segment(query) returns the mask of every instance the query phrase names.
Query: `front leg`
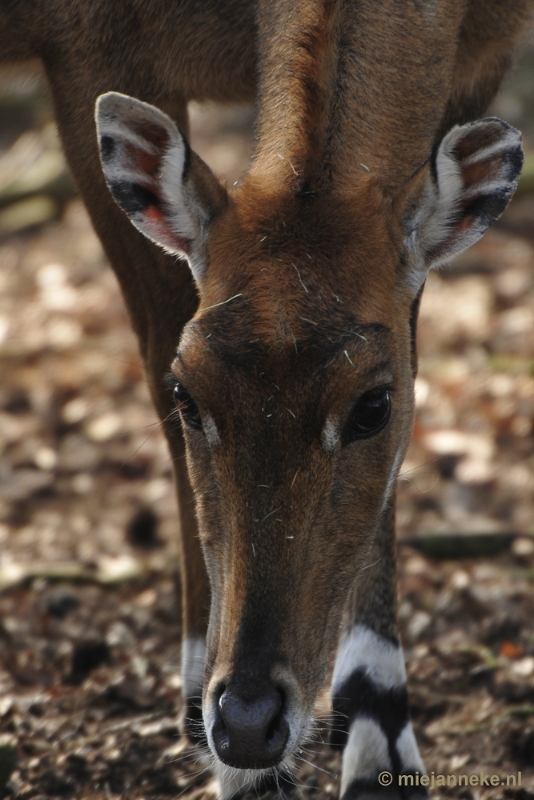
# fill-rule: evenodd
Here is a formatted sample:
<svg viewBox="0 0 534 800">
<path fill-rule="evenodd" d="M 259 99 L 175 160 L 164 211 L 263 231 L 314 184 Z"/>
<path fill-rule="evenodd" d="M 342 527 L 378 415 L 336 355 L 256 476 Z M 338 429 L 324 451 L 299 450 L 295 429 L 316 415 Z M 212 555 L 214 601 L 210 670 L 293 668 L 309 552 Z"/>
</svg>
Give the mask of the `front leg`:
<svg viewBox="0 0 534 800">
<path fill-rule="evenodd" d="M 98 151 L 94 115 L 96 97 L 111 87 L 127 92 L 136 88 L 130 82 L 139 79 L 134 64 L 128 64 L 126 51 L 120 74 L 105 74 L 100 71 L 102 62 L 106 64 L 105 53 L 82 53 L 67 53 L 64 62 L 59 59 L 45 64 L 55 103 L 59 129 L 67 159 L 93 223 L 116 275 L 138 340 L 152 398 L 163 426 L 170 450 L 178 497 L 180 527 L 180 580 L 182 591 L 182 674 L 184 701 L 183 727 L 196 739 L 203 736 L 202 718 L 200 709 L 204 667 L 205 638 L 209 611 L 209 586 L 198 536 L 194 499 L 185 462 L 185 446 L 172 395 L 165 378 L 169 371 L 183 327 L 195 311 L 198 301 L 190 272 L 184 262 L 167 255 L 137 232 L 115 202 L 104 182 Z M 169 110 L 183 128 L 187 128 L 186 104 L 178 98 Z"/>
<path fill-rule="evenodd" d="M 331 737 L 331 746 L 344 748 L 342 765 L 341 800 L 421 800 L 428 797 L 427 789 L 417 785 L 425 770 L 415 739 L 409 716 L 405 663 L 396 623 L 396 590 L 394 504 L 387 508 L 366 566 L 357 578 L 350 601 L 346 624 L 337 655 L 332 682 L 332 701 L 335 721 Z"/>
</svg>

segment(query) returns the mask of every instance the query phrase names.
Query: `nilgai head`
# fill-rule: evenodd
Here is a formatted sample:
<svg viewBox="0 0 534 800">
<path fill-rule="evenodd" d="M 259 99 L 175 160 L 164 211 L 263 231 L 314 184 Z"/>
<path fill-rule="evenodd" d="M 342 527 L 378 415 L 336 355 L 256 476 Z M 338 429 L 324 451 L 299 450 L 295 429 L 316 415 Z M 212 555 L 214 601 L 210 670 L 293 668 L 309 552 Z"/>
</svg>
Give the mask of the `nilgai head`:
<svg viewBox="0 0 534 800">
<path fill-rule="evenodd" d="M 522 161 L 519 132 L 495 118 L 455 128 L 445 136 L 431 160 L 394 191 L 382 186 L 379 176 L 363 169 L 359 184 L 310 192 L 304 176 L 284 184 L 254 172 L 229 193 L 190 147 L 173 122 L 157 108 L 113 92 L 98 100 L 97 120 L 103 172 L 113 196 L 139 230 L 169 252 L 186 259 L 200 294 L 199 309 L 184 329 L 170 368 L 172 393 L 183 424 L 190 475 L 196 496 L 199 531 L 212 590 L 202 715 L 210 748 L 224 763 L 244 769 L 274 766 L 295 750 L 308 729 L 313 707 L 335 646 L 346 599 L 393 500 L 395 481 L 409 442 L 414 414 L 415 330 L 419 298 L 428 270 L 446 261 L 476 241 L 505 208 L 517 184 Z"/>
</svg>

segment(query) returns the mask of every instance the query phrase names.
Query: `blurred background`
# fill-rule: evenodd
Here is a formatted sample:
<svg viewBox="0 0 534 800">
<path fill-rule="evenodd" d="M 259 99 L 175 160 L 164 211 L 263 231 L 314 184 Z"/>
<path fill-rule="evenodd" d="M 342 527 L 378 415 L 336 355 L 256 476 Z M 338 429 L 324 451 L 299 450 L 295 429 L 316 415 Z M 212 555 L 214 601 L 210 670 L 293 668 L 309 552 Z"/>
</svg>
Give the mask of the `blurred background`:
<svg viewBox="0 0 534 800">
<path fill-rule="evenodd" d="M 178 732 L 180 619 L 176 592 L 176 508 L 166 445 L 145 385 L 143 370 L 118 287 L 65 166 L 44 79 L 36 66 L 0 71 L 0 797 L 212 797 L 217 788 Z M 409 667 L 412 711 L 428 770 L 457 774 L 477 771 L 521 775 L 522 787 L 443 791 L 442 797 L 534 799 L 534 47 L 527 46 L 490 111 L 522 129 L 527 160 L 517 195 L 499 223 L 465 254 L 429 277 L 421 308 L 418 339 L 420 368 L 416 384 L 417 417 L 412 444 L 399 479 L 400 616 Z M 249 156 L 254 109 L 191 105 L 192 146 L 229 185 L 245 170 Z M 303 796 L 334 797 L 339 789 L 339 757 L 322 745 L 320 731 L 301 765 L 298 781 Z M 318 704 L 318 713 L 327 713 L 327 694 Z"/>
</svg>

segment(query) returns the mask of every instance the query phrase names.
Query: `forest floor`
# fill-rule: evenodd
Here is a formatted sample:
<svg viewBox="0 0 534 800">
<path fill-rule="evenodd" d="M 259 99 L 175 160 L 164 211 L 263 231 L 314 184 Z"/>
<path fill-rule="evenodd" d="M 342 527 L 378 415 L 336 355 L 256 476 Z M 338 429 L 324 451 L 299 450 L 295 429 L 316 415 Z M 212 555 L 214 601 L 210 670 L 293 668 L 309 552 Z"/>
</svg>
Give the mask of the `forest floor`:
<svg viewBox="0 0 534 800">
<path fill-rule="evenodd" d="M 13 120 L 0 133 L 0 796 L 22 798 L 178 798 L 205 800 L 216 797 L 217 783 L 180 734 L 180 615 L 177 597 L 176 514 L 168 452 L 145 385 L 137 348 L 117 285 L 83 207 L 68 181 L 40 83 L 31 77 L 13 97 Z M 436 789 L 433 796 L 485 800 L 534 798 L 534 195 L 526 189 L 476 247 L 429 279 L 422 303 L 419 328 L 420 369 L 416 384 L 417 417 L 412 444 L 398 482 L 399 614 L 408 669 L 411 714 L 428 772 L 448 776 L 498 775 L 499 785 Z M 193 144 L 218 173 L 233 182 L 247 161 L 251 112 L 193 109 Z M 305 751 L 296 776 L 300 798 L 336 798 L 339 789 L 340 757 L 327 746 L 327 724 Z M 318 717 L 329 714 L 326 689 L 318 702 Z"/>
</svg>

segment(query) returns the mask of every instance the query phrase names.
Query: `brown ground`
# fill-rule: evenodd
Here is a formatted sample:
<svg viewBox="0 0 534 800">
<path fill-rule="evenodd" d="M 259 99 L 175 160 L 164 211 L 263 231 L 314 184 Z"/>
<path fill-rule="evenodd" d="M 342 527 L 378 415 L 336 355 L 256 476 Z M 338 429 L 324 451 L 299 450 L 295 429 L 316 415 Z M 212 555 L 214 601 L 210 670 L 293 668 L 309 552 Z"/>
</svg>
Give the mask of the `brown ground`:
<svg viewBox="0 0 534 800">
<path fill-rule="evenodd" d="M 0 796 L 24 798 L 209 798 L 217 791 L 212 778 L 178 734 L 177 717 L 181 707 L 179 668 L 180 623 L 175 591 L 175 508 L 166 446 L 147 395 L 136 347 L 115 281 L 79 200 L 71 196 L 57 153 L 40 87 L 30 80 L 4 100 L 0 163 Z M 418 416 L 413 443 L 399 481 L 399 537 L 423 548 L 427 554 L 403 543 L 400 549 L 400 615 L 408 664 L 413 718 L 427 768 L 437 774 L 521 776 L 522 789 L 501 787 L 439 790 L 434 797 L 534 799 L 534 196 L 525 190 L 498 225 L 465 256 L 429 279 L 421 314 L 419 341 L 421 364 L 417 386 Z M 246 160 L 249 111 L 230 114 L 195 110 L 194 143 L 219 173 L 235 179 Z M 302 798 L 335 798 L 339 784 L 339 756 L 317 741 L 306 751 L 297 777 Z M 524 71 L 499 99 L 504 116 L 522 115 Z M 449 546 L 456 557 L 459 543 L 446 537 L 451 531 L 462 535 L 469 557 L 444 560 L 437 550 Z M 12 756 L 18 764 L 2 794 Z M 321 698 L 319 713 L 328 714 L 327 697 Z M 480 533 L 512 536 L 476 538 Z"/>
</svg>

